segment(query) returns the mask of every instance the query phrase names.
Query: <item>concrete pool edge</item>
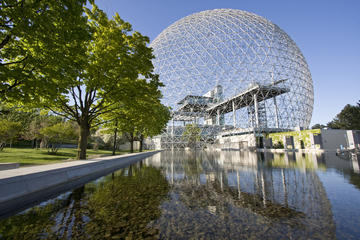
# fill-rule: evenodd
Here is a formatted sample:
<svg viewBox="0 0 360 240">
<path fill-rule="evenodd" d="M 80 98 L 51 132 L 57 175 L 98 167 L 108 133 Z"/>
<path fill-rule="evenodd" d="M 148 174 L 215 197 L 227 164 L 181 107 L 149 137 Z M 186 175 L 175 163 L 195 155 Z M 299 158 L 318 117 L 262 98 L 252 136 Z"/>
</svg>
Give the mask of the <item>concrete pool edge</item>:
<svg viewBox="0 0 360 240">
<path fill-rule="evenodd" d="M 25 209 L 31 205 L 55 196 L 63 192 L 80 186 L 88 182 L 119 169 L 127 166 L 161 151 L 150 151 L 148 152 L 138 153 L 114 156 L 85 160 L 80 160 L 71 162 L 19 169 L 6 170 L 1 172 L 0 179 L 0 218 L 3 218 Z"/>
</svg>

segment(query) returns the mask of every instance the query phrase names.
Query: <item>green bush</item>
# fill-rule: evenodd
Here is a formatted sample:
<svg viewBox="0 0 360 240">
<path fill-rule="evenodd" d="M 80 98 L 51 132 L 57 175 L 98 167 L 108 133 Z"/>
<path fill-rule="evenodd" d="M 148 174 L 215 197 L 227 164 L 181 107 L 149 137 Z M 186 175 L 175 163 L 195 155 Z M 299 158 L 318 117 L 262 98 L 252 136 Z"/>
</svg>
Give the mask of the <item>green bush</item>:
<svg viewBox="0 0 360 240">
<path fill-rule="evenodd" d="M 274 149 L 284 149 L 284 147 L 283 143 L 279 141 L 279 142 L 274 143 L 273 146 Z"/>
</svg>

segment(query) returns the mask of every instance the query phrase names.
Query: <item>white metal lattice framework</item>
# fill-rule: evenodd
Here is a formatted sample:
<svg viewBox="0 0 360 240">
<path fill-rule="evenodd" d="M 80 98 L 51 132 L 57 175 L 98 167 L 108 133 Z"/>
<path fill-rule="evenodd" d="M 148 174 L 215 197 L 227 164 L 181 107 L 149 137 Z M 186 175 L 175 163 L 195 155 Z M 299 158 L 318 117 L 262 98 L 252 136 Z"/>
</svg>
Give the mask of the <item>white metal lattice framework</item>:
<svg viewBox="0 0 360 240">
<path fill-rule="evenodd" d="M 208 136 L 212 138 L 221 131 L 255 132 L 259 133 L 296 127 L 308 127 L 311 119 L 313 108 L 313 87 L 311 75 L 304 57 L 294 41 L 282 30 L 276 25 L 262 17 L 245 11 L 230 9 L 214 9 L 193 14 L 179 20 L 164 30 L 151 44 L 154 51 L 155 58 L 153 62 L 155 69 L 165 86 L 162 90 L 164 96 L 163 103 L 173 108 L 173 119 L 163 137 L 164 147 L 185 146 L 181 137 L 185 124 L 191 121 L 196 122 L 201 129 L 204 139 Z"/>
</svg>

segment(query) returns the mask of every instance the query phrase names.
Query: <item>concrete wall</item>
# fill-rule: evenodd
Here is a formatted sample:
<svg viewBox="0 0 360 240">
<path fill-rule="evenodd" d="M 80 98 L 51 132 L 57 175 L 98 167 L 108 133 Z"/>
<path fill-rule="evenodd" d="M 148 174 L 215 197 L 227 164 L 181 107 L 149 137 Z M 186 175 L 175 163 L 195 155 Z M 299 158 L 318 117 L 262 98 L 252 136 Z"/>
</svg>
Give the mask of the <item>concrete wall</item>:
<svg viewBox="0 0 360 240">
<path fill-rule="evenodd" d="M 251 149 L 256 147 L 256 140 L 254 134 L 245 134 L 243 135 L 230 136 L 224 137 L 220 137 L 219 140 L 220 145 L 222 149 Z"/>
<path fill-rule="evenodd" d="M 348 146 L 347 134 L 347 130 L 335 129 L 321 129 L 321 133 L 322 139 L 323 149 L 328 150 L 340 149 L 341 144 L 344 148 Z"/>
<path fill-rule="evenodd" d="M 353 149 L 355 148 L 360 149 L 360 130 L 347 130 L 348 143 L 348 147 L 349 149 Z"/>
<path fill-rule="evenodd" d="M 12 169 L 15 169 L 19 167 L 19 163 L 0 163 L 0 171 Z"/>
<path fill-rule="evenodd" d="M 288 132 L 272 133 L 268 134 L 268 138 L 271 138 L 274 146 L 277 142 L 285 143 L 285 137 L 293 137 L 294 141 L 294 145 L 295 149 L 301 149 L 301 141 L 303 142 L 305 149 L 316 149 L 333 150 L 340 149 L 340 145 L 344 148 L 353 148 L 356 146 L 360 146 L 360 131 L 354 130 L 328 129 L 313 129 L 311 130 L 307 130 Z"/>
</svg>

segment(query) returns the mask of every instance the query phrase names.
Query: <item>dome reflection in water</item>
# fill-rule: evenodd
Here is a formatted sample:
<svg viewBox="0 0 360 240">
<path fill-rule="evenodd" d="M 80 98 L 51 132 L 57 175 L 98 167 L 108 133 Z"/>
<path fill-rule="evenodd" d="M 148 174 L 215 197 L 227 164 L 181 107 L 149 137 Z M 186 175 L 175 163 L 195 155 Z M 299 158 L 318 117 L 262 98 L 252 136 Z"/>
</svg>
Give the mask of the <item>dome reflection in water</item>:
<svg viewBox="0 0 360 240">
<path fill-rule="evenodd" d="M 39 238 L 54 239 L 58 238 L 91 239 L 117 238 L 122 239 L 190 239 L 207 239 L 282 238 L 310 239 L 359 238 L 360 210 L 359 206 L 360 192 L 359 162 L 357 158 L 351 159 L 341 159 L 330 153 L 323 155 L 291 153 L 283 154 L 257 153 L 233 151 L 211 152 L 194 152 L 177 151 L 159 153 L 141 162 L 87 184 L 80 188 L 62 195 L 0 222 L 0 239 L 34 239 Z"/>
</svg>

